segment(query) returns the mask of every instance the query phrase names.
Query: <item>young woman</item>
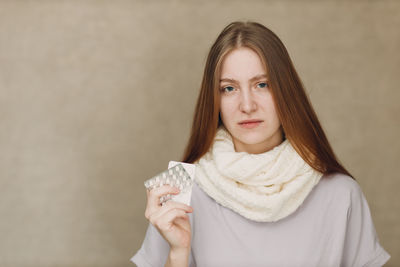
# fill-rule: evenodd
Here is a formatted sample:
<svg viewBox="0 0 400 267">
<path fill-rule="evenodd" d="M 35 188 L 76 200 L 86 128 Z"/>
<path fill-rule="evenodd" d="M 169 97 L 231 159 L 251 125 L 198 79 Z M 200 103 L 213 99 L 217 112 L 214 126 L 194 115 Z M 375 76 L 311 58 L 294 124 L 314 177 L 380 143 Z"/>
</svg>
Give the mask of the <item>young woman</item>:
<svg viewBox="0 0 400 267">
<path fill-rule="evenodd" d="M 285 47 L 277 36 L 263 25 L 252 22 L 235 22 L 228 25 L 220 34 L 209 52 L 194 117 L 191 133 L 182 161 L 196 164 L 196 175 L 191 198 L 191 207 L 171 200 L 160 206 L 160 197 L 169 194 L 177 194 L 178 190 L 166 185 L 147 192 L 147 204 L 145 216 L 150 222 L 142 248 L 130 259 L 140 267 L 161 266 L 194 266 L 203 267 L 226 266 L 232 267 L 257 266 L 324 266 L 381 266 L 391 257 L 379 243 L 367 202 L 358 184 L 350 174 L 337 160 L 306 94 Z"/>
</svg>

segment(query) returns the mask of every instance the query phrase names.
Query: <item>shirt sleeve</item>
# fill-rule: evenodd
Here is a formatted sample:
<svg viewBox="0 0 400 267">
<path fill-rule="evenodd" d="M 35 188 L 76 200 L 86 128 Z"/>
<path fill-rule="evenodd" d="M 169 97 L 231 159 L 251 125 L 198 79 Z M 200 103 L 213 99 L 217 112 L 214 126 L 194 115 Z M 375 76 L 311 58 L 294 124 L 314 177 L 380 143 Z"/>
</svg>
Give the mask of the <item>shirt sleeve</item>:
<svg viewBox="0 0 400 267">
<path fill-rule="evenodd" d="M 352 180 L 354 185 L 351 191 L 351 203 L 348 211 L 346 235 L 343 254 L 344 255 L 341 266 L 379 267 L 384 265 L 390 258 L 390 256 L 383 248 L 380 244 L 373 222 L 367 201 L 360 187 L 356 181 Z"/>
<path fill-rule="evenodd" d="M 134 263 L 139 267 L 163 267 L 167 260 L 170 249 L 170 247 L 168 243 L 151 223 L 149 223 L 144 240 L 140 249 L 136 253 L 130 260 L 130 261 Z M 192 257 L 192 251 L 189 258 L 189 267 L 196 267 L 194 260 Z M 191 213 L 188 217 L 190 218 Z"/>
<path fill-rule="evenodd" d="M 166 262 L 168 256 L 169 250 L 169 245 L 165 239 L 161 235 L 155 227 L 150 223 L 149 223 L 144 240 L 140 249 L 136 253 L 130 260 L 134 263 L 139 267 L 153 267 L 164 266 Z"/>
</svg>

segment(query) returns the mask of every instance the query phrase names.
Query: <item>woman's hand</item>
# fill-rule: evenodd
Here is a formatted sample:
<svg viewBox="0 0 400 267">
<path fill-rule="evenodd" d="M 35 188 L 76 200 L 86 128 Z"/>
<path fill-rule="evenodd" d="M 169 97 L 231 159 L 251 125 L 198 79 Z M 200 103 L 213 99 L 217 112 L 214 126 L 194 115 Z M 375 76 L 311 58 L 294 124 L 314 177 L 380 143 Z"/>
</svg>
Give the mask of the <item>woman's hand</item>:
<svg viewBox="0 0 400 267">
<path fill-rule="evenodd" d="M 164 185 L 160 187 L 152 189 L 151 191 L 147 190 L 147 203 L 145 213 L 145 217 L 157 228 L 160 233 L 169 244 L 171 250 L 187 249 L 190 248 L 191 238 L 191 228 L 189 218 L 186 213 L 194 211 L 192 207 L 179 202 L 170 200 L 162 205 L 160 203 L 160 197 L 169 194 L 178 194 L 180 189 L 168 185 Z"/>
</svg>

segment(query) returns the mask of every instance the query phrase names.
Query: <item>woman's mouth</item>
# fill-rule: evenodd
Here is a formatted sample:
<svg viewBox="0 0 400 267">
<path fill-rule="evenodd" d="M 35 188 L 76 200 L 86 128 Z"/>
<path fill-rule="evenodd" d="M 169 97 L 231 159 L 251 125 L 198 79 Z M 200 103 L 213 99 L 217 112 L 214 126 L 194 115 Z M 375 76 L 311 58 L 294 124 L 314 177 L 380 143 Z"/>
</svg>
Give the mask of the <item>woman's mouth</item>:
<svg viewBox="0 0 400 267">
<path fill-rule="evenodd" d="M 248 121 L 243 121 L 239 123 L 240 126 L 247 129 L 251 129 L 256 127 L 260 124 L 261 124 L 262 121 L 260 120 L 250 120 Z"/>
</svg>

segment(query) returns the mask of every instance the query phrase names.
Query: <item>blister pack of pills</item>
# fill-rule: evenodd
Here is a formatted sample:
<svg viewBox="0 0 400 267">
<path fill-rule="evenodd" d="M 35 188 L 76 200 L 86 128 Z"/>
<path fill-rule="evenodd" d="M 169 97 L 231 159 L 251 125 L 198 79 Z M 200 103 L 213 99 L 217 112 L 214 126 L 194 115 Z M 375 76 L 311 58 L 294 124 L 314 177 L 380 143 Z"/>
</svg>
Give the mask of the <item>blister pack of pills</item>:
<svg viewBox="0 0 400 267">
<path fill-rule="evenodd" d="M 175 201 L 190 205 L 190 201 L 192 188 L 193 184 L 193 180 L 195 169 L 195 165 L 181 162 L 170 161 L 169 164 L 168 169 L 145 181 L 144 183 L 145 187 L 149 190 L 166 185 L 170 185 L 179 188 L 180 193 L 176 195 L 172 194 L 168 194 L 161 197 L 160 200 L 161 205 L 164 205 L 164 203 L 171 199 Z"/>
</svg>

